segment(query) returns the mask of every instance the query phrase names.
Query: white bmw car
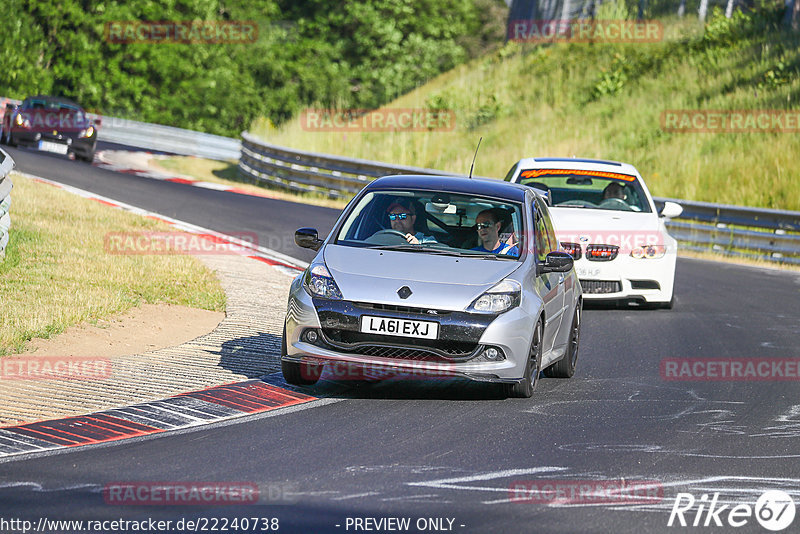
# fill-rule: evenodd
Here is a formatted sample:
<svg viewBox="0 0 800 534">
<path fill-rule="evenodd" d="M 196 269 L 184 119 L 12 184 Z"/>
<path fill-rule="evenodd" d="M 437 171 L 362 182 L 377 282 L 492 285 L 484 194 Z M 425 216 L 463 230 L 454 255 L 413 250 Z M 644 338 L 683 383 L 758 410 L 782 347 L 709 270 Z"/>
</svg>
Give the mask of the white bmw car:
<svg viewBox="0 0 800 534">
<path fill-rule="evenodd" d="M 618 301 L 655 307 L 671 308 L 673 304 L 673 290 L 678 242 L 666 232 L 665 219 L 679 216 L 683 210 L 680 205 L 668 201 L 659 211 L 638 171 L 630 164 L 609 161 L 569 158 L 525 158 L 514 164 L 504 180 L 531 186 L 543 192 L 549 202 L 557 236 L 563 248 L 573 256 L 586 301 L 595 300 Z"/>
</svg>

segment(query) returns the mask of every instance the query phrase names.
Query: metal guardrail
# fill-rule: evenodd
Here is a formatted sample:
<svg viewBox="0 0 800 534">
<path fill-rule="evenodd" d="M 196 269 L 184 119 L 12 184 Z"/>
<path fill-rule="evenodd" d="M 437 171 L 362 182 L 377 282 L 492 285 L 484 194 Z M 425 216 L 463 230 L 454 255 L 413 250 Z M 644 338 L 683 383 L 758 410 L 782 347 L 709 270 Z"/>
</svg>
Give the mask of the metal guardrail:
<svg viewBox="0 0 800 534">
<path fill-rule="evenodd" d="M 778 262 L 800 264 L 800 212 L 754 208 L 667 198 L 654 198 L 658 206 L 669 200 L 681 205 L 683 209 L 681 216 L 666 223 L 670 232 L 686 249 L 718 252 L 733 256 L 743 256 Z M 239 175 L 248 179 L 291 191 L 321 194 L 333 198 L 349 198 L 374 178 L 390 174 L 459 175 L 432 169 L 403 166 L 292 149 L 269 144 L 246 132 L 242 132 L 242 153 L 239 165 Z"/>
<path fill-rule="evenodd" d="M 378 177 L 393 174 L 407 174 L 461 176 L 461 175 L 433 169 L 396 165 L 380 162 L 291 149 L 265 143 L 247 132 L 242 132 L 242 153 L 239 165 L 239 174 L 246 178 L 291 191 L 322 194 L 331 198 L 350 198 L 370 181 Z"/>
<path fill-rule="evenodd" d="M 101 123 L 98 129 L 98 140 L 152 150 L 182 155 L 196 156 L 216 160 L 238 160 L 240 156 L 241 142 L 237 139 L 168 126 L 108 116 L 89 114 L 91 119 L 100 119 Z M 0 115 L 4 113 L 6 103 L 19 105 L 21 101 L 0 96 Z"/>
<path fill-rule="evenodd" d="M 5 251 L 10 239 L 10 230 L 11 222 L 9 210 L 10 210 L 11 198 L 10 194 L 13 187 L 9 174 L 15 166 L 13 158 L 0 148 L 0 261 L 5 257 Z"/>
<path fill-rule="evenodd" d="M 238 160 L 240 156 L 241 142 L 237 139 L 161 125 L 105 116 L 98 116 L 101 120 L 101 124 L 98 130 L 98 140 L 183 155 L 195 156 L 217 160 Z"/>
</svg>

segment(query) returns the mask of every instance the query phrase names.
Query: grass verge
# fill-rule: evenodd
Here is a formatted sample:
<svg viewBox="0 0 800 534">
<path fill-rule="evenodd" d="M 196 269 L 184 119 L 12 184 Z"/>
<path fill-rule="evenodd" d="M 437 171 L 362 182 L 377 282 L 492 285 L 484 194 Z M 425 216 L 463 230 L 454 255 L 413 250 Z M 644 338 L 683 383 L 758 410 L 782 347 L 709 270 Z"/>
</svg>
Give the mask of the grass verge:
<svg viewBox="0 0 800 534">
<path fill-rule="evenodd" d="M 726 19 L 718 10 L 704 27 L 685 19 L 663 19 L 666 37 L 662 42 L 625 44 L 571 43 L 544 45 L 509 43 L 498 51 L 446 73 L 384 107 L 454 111 L 456 124 L 453 130 L 375 132 L 369 131 L 324 132 L 310 129 L 298 118 L 276 129 L 266 120 L 255 121 L 250 130 L 271 143 L 313 151 L 467 173 L 479 137 L 484 137 L 474 172 L 479 175 L 502 177 L 515 161 L 530 156 L 588 157 L 626 161 L 638 167 L 654 196 L 659 196 L 800 211 L 800 162 L 796 132 L 720 133 L 671 133 L 661 126 L 662 113 L 668 110 L 800 110 L 800 33 L 780 30 L 783 3 Z"/>
<path fill-rule="evenodd" d="M 110 232 L 170 231 L 170 227 L 157 221 L 108 207 L 13 173 L 14 180 L 11 238 L 5 259 L 0 265 L 0 356 L 23 351 L 27 341 L 33 338 L 49 338 L 71 326 L 120 314 L 142 303 L 169 303 L 215 311 L 225 311 L 225 294 L 216 276 L 195 257 L 180 255 L 113 255 L 106 252 L 103 239 Z"/>
</svg>

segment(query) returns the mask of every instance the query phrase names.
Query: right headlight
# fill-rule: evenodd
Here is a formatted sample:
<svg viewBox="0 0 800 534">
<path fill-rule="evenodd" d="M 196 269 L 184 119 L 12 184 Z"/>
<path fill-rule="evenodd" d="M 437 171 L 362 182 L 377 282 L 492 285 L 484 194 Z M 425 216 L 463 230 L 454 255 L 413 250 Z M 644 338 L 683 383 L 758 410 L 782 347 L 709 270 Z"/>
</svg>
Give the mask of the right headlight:
<svg viewBox="0 0 800 534">
<path fill-rule="evenodd" d="M 637 247 L 632 250 L 631 256 L 636 259 L 658 259 L 663 257 L 666 252 L 666 247 L 662 245 L 645 245 L 647 246 Z"/>
<path fill-rule="evenodd" d="M 520 304 L 521 296 L 521 286 L 518 281 L 506 279 L 500 282 L 477 298 L 467 309 L 468 312 L 495 314 L 504 312 Z"/>
<path fill-rule="evenodd" d="M 324 264 L 317 264 L 311 266 L 306 272 L 304 279 L 304 286 L 307 292 L 313 297 L 318 297 L 339 300 L 343 298 L 341 293 L 337 285 L 332 276 Z"/>
</svg>

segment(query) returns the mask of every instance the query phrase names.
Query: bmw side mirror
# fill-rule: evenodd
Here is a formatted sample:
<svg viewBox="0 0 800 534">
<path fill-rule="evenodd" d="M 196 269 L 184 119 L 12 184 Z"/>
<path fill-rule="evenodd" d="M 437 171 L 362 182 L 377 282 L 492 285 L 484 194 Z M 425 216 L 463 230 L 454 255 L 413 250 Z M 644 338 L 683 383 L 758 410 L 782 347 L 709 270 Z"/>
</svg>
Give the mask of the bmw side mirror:
<svg viewBox="0 0 800 534">
<path fill-rule="evenodd" d="M 314 228 L 301 228 L 295 231 L 295 242 L 298 246 L 315 250 L 319 250 L 323 243 L 323 241 L 318 238 L 318 231 Z"/>
<path fill-rule="evenodd" d="M 664 203 L 664 207 L 660 210 L 659 215 L 666 218 L 674 218 L 678 217 L 682 214 L 683 210 L 682 206 L 678 204 L 673 202 L 668 201 Z"/>
<path fill-rule="evenodd" d="M 568 272 L 573 268 L 574 262 L 573 258 L 569 253 L 557 251 L 547 254 L 545 262 L 537 265 L 537 274 L 539 275 L 554 272 Z"/>
</svg>

